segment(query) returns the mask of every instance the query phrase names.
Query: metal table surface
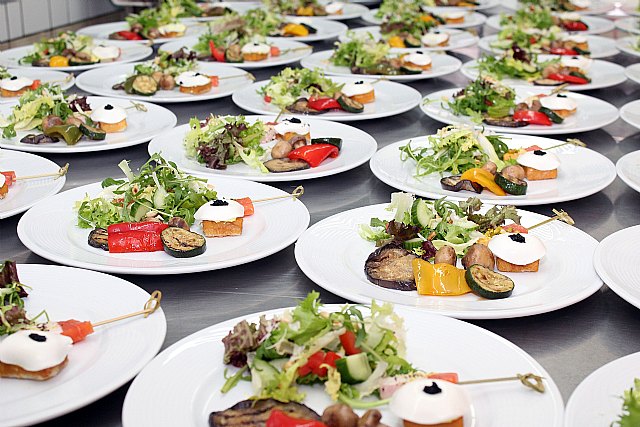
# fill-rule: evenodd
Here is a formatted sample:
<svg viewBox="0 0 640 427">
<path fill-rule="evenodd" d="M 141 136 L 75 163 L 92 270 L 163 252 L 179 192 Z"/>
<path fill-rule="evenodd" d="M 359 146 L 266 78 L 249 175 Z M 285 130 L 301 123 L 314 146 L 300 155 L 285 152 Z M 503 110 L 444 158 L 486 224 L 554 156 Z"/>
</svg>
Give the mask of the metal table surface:
<svg viewBox="0 0 640 427">
<path fill-rule="evenodd" d="M 323 290 L 304 275 L 294 262 L 293 245 L 276 254 L 252 263 L 216 271 L 178 276 L 152 276 L 126 275 L 122 277 L 149 291 L 160 289 L 163 293 L 163 307 L 169 327 L 163 349 L 200 329 L 225 320 L 258 311 L 291 306 L 312 290 L 319 290 L 325 303 L 344 303 L 343 299 Z M 494 332 L 523 348 L 547 369 L 561 390 L 565 403 L 576 386 L 589 374 L 609 361 L 640 350 L 640 312 L 608 289 L 605 284 L 594 296 L 572 306 L 547 314 L 524 318 L 470 322 Z M 376 179 L 367 164 L 335 176 L 301 182 L 274 183 L 276 187 L 289 191 L 301 183 L 306 187 L 303 201 L 311 213 L 311 224 L 345 210 L 372 204 L 388 202 L 393 188 Z M 577 226 L 599 240 L 618 230 L 640 223 L 640 195 L 617 178 L 608 188 L 590 197 L 553 206 L 536 206 L 528 209 L 543 214 L 550 214 L 552 208 L 561 208 L 572 214 Z M 94 153 L 44 156 L 61 165 L 68 161 L 71 165 L 64 190 L 99 181 L 110 176 L 119 176 L 118 161 L 128 159 L 136 168 L 148 159 L 147 144 L 125 149 Z M 434 132 L 443 125 L 432 120 L 416 109 L 392 118 L 350 123 L 374 136 L 380 148 L 399 140 Z M 606 128 L 566 137 L 579 137 L 591 148 L 603 154 L 615 163 L 623 154 L 640 149 L 640 132 L 619 120 Z M 80 410 L 43 424 L 49 426 L 87 425 L 98 426 L 121 426 L 121 408 L 129 383 L 106 397 Z M 11 259 L 21 263 L 51 263 L 27 250 L 19 241 L 16 231 L 20 215 L 0 221 L 0 259 Z M 184 124 L 195 115 L 244 113 L 228 99 L 182 104 L 164 104 L 178 116 L 178 124 Z M 586 92 L 620 107 L 640 95 L 640 85 L 628 81 L 616 87 Z M 463 85 L 466 80 L 459 72 L 447 77 L 408 83 L 424 95 L 443 89 Z M 476 47 L 453 54 L 465 62 L 478 55 Z M 625 66 L 637 61 L 629 56 L 621 54 L 607 59 Z M 254 72 L 258 80 L 266 79 L 281 69 L 277 67 Z M 333 42 L 314 43 L 315 51 L 330 49 Z M 360 21 L 353 21 L 351 26 L 360 26 Z"/>
</svg>

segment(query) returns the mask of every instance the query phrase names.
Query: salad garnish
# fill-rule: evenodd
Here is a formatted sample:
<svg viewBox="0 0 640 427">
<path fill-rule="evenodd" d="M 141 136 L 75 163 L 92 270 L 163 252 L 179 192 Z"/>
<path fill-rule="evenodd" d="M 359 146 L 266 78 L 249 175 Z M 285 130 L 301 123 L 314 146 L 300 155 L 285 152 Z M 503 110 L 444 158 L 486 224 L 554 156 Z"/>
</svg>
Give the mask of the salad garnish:
<svg viewBox="0 0 640 427">
<path fill-rule="evenodd" d="M 621 398 L 623 402 L 622 405 L 622 412 L 619 416 L 618 420 L 612 423 L 612 426 L 625 427 L 634 427 L 640 424 L 640 379 L 636 378 L 634 380 L 634 384 L 630 389 L 625 390 Z"/>
<path fill-rule="evenodd" d="M 109 62 L 117 60 L 120 55 L 120 49 L 112 46 L 105 46 L 101 44 L 96 44 L 90 36 L 80 35 L 72 31 L 65 31 L 52 38 L 44 38 L 33 44 L 34 51 L 19 60 L 20 64 L 29 64 L 33 66 L 44 67 L 60 67 L 84 65 L 92 64 L 102 62 Z"/>
</svg>

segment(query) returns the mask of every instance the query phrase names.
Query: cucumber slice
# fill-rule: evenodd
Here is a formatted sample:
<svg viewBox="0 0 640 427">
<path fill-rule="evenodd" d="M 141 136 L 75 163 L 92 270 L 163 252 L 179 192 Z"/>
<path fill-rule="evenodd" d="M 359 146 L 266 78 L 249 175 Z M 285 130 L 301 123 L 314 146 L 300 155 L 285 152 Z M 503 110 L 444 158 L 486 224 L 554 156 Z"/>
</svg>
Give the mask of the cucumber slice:
<svg viewBox="0 0 640 427">
<path fill-rule="evenodd" d="M 497 185 L 509 194 L 521 196 L 526 194 L 528 186 L 527 182 L 522 180 L 516 179 L 509 179 L 505 177 L 500 173 L 495 175 L 495 181 Z"/>
<path fill-rule="evenodd" d="M 428 228 L 431 221 L 434 217 L 434 213 L 429 204 L 426 200 L 422 199 L 416 199 L 412 206 L 411 213 L 412 223 L 423 227 Z"/>
<path fill-rule="evenodd" d="M 135 221 L 136 222 L 141 221 L 145 216 L 151 209 L 145 205 L 144 205 L 137 203 L 131 209 L 133 217 Z"/>
<path fill-rule="evenodd" d="M 250 370 L 251 372 L 252 385 L 256 394 L 269 385 L 278 381 L 278 370 L 268 362 L 260 359 L 254 359 Z"/>
<path fill-rule="evenodd" d="M 91 140 L 104 140 L 106 137 L 106 132 L 96 127 L 91 126 L 83 123 L 79 127 L 81 132 Z"/>
<path fill-rule="evenodd" d="M 348 356 L 337 360 L 336 363 L 336 367 L 341 377 L 342 381 L 348 384 L 356 384 L 365 381 L 372 373 L 366 353 L 360 353 Z"/>
<path fill-rule="evenodd" d="M 515 286 L 513 280 L 506 276 L 491 270 L 479 264 L 474 264 L 468 268 L 465 274 L 465 280 L 473 292 L 484 298 L 491 299 L 500 299 L 509 297 L 512 293 Z"/>
<path fill-rule="evenodd" d="M 363 104 L 352 99 L 342 94 L 337 100 L 343 110 L 350 113 L 362 113 L 364 110 L 364 106 Z"/>
<path fill-rule="evenodd" d="M 409 251 L 422 247 L 423 241 L 421 238 L 417 237 L 417 238 L 410 239 L 403 242 L 403 248 Z"/>
</svg>

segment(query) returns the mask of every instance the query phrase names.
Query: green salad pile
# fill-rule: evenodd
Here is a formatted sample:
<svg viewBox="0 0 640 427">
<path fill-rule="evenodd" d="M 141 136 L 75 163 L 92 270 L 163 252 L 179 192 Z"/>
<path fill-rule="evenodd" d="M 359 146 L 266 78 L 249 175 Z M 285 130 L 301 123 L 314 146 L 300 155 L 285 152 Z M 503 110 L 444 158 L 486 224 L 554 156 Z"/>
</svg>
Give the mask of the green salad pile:
<svg viewBox="0 0 640 427">
<path fill-rule="evenodd" d="M 554 41 L 560 39 L 561 31 L 553 28 L 550 30 L 529 30 L 518 28 L 513 26 L 509 26 L 502 29 L 497 36 L 497 40 L 491 42 L 490 47 L 498 49 L 506 49 L 515 44 L 529 51 L 536 53 L 542 52 L 543 48 L 550 45 Z"/>
<path fill-rule="evenodd" d="M 555 26 L 555 24 L 551 10 L 547 7 L 536 5 L 532 5 L 519 9 L 513 15 L 502 14 L 500 16 L 500 26 L 514 26 L 521 29 L 534 28 L 542 30 L 547 30 Z"/>
<path fill-rule="evenodd" d="M 191 52 L 183 48 L 181 50 L 174 52 L 159 51 L 157 56 L 153 59 L 134 66 L 134 74 L 139 75 L 151 75 L 155 72 L 160 72 L 174 76 L 174 77 L 184 72 L 195 70 L 198 66 L 195 54 L 191 54 Z"/>
<path fill-rule="evenodd" d="M 481 75 L 485 75 L 493 77 L 498 80 L 506 78 L 522 79 L 529 81 L 535 80 L 542 77 L 542 70 L 549 65 L 561 62 L 559 58 L 543 61 L 539 60 L 536 54 L 530 56 L 516 45 L 506 51 L 504 55 L 500 56 L 484 55 L 477 60 L 477 68 Z"/>
<path fill-rule="evenodd" d="M 622 412 L 618 420 L 613 423 L 612 426 L 625 427 L 635 427 L 640 425 L 640 379 L 636 378 L 634 380 L 634 386 L 628 390 L 624 391 L 622 398 L 623 401 Z"/>
<path fill-rule="evenodd" d="M 63 51 L 72 50 L 76 52 L 86 52 L 90 54 L 93 46 L 93 40 L 90 36 L 80 35 L 72 31 L 66 31 L 58 33 L 58 36 L 50 38 L 44 38 L 33 44 L 33 52 L 23 57 L 18 61 L 22 64 L 32 64 L 37 61 L 55 56 L 64 56 Z"/>
<path fill-rule="evenodd" d="M 348 41 L 342 42 L 336 42 L 336 48 L 330 59 L 335 65 L 340 66 L 355 67 L 363 69 L 369 69 L 374 68 L 386 59 L 390 48 L 387 43 L 376 41 L 369 33 L 368 37 L 351 37 Z"/>
<path fill-rule="evenodd" d="M 178 22 L 179 16 L 185 10 L 181 7 L 176 5 L 178 1 L 164 1 L 159 8 L 150 8 L 142 9 L 139 13 L 131 14 L 125 18 L 130 27 L 139 27 L 142 29 L 138 32 L 145 38 L 150 39 L 157 38 L 157 29 L 162 26 Z"/>
<path fill-rule="evenodd" d="M 285 108 L 295 102 L 298 98 L 307 97 L 314 95 L 322 95 L 332 97 L 342 88 L 343 84 L 337 83 L 326 77 L 322 71 L 318 69 L 313 70 L 302 68 L 286 68 L 279 73 L 271 78 L 267 84 L 258 90 L 258 93 L 269 99 L 271 103 L 281 108 Z"/>
<path fill-rule="evenodd" d="M 10 78 L 11 76 L 6 67 L 0 67 L 0 80 Z"/>
<path fill-rule="evenodd" d="M 474 122 L 481 123 L 484 115 L 494 118 L 501 118 L 509 115 L 511 111 L 515 106 L 516 93 L 513 89 L 500 83 L 493 79 L 486 77 L 480 77 L 474 81 L 454 96 L 452 100 L 447 101 L 446 107 L 455 115 L 470 116 Z"/>
</svg>

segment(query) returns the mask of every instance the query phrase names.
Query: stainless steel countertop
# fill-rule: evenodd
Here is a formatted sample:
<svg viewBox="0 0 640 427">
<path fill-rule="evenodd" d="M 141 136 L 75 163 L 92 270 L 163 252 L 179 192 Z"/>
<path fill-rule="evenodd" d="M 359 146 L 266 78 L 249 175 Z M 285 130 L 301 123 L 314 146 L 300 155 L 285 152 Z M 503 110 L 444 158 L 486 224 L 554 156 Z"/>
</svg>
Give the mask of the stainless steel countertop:
<svg viewBox="0 0 640 427">
<path fill-rule="evenodd" d="M 640 312 L 603 285 L 595 295 L 573 306 L 547 314 L 516 319 L 477 321 L 470 322 L 494 332 L 523 348 L 547 369 L 561 390 L 565 403 L 576 386 L 595 369 L 617 358 L 640 350 Z M 340 303 L 344 300 L 320 288 L 304 275 L 294 262 L 293 245 L 278 253 L 256 262 L 218 271 L 178 276 L 150 276 L 126 275 L 122 277 L 149 291 L 160 289 L 163 293 L 163 307 L 169 327 L 163 349 L 200 329 L 225 320 L 258 311 L 294 305 L 311 290 L 319 290 L 325 303 Z M 311 213 L 311 224 L 342 211 L 367 205 L 387 202 L 394 189 L 377 180 L 366 164 L 351 171 L 330 177 L 306 181 L 303 201 Z M 552 208 L 561 208 L 572 214 L 577 226 L 599 240 L 618 230 L 640 223 L 640 195 L 617 178 L 608 188 L 590 197 L 554 206 L 535 206 L 529 210 L 548 215 Z M 45 156 L 61 165 L 69 161 L 71 167 L 64 190 L 120 175 L 117 162 L 127 158 L 136 168 L 148 159 L 147 144 L 125 149 L 95 153 Z M 351 124 L 374 136 L 380 148 L 399 140 L 434 132 L 443 125 L 432 120 L 416 109 L 388 119 L 357 122 Z M 619 119 L 614 124 L 595 131 L 567 136 L 579 138 L 615 163 L 622 155 L 640 149 L 640 132 Z M 95 426 L 121 426 L 121 408 L 129 383 L 108 396 L 84 408 L 44 424 L 48 426 L 88 425 Z M 0 259 L 12 259 L 20 263 L 51 263 L 27 250 L 19 241 L 16 230 L 20 215 L 0 220 Z M 178 124 L 184 124 L 195 115 L 244 113 L 229 98 L 186 104 L 166 104 L 178 117 Z M 586 92 L 620 107 L 640 96 L 640 85 L 628 81 L 616 87 Z M 463 85 L 466 80 L 459 72 L 446 77 L 409 83 L 424 95 L 439 90 Z M 638 60 L 624 54 L 606 59 L 625 66 Z M 465 62 L 478 55 L 476 47 L 454 54 Z M 266 79 L 281 69 L 276 67 L 254 72 L 258 80 Z M 291 190 L 300 182 L 274 183 L 277 188 Z M 315 51 L 330 49 L 333 42 L 313 43 Z M 348 23 L 353 27 L 362 24 L 356 20 Z"/>
</svg>

